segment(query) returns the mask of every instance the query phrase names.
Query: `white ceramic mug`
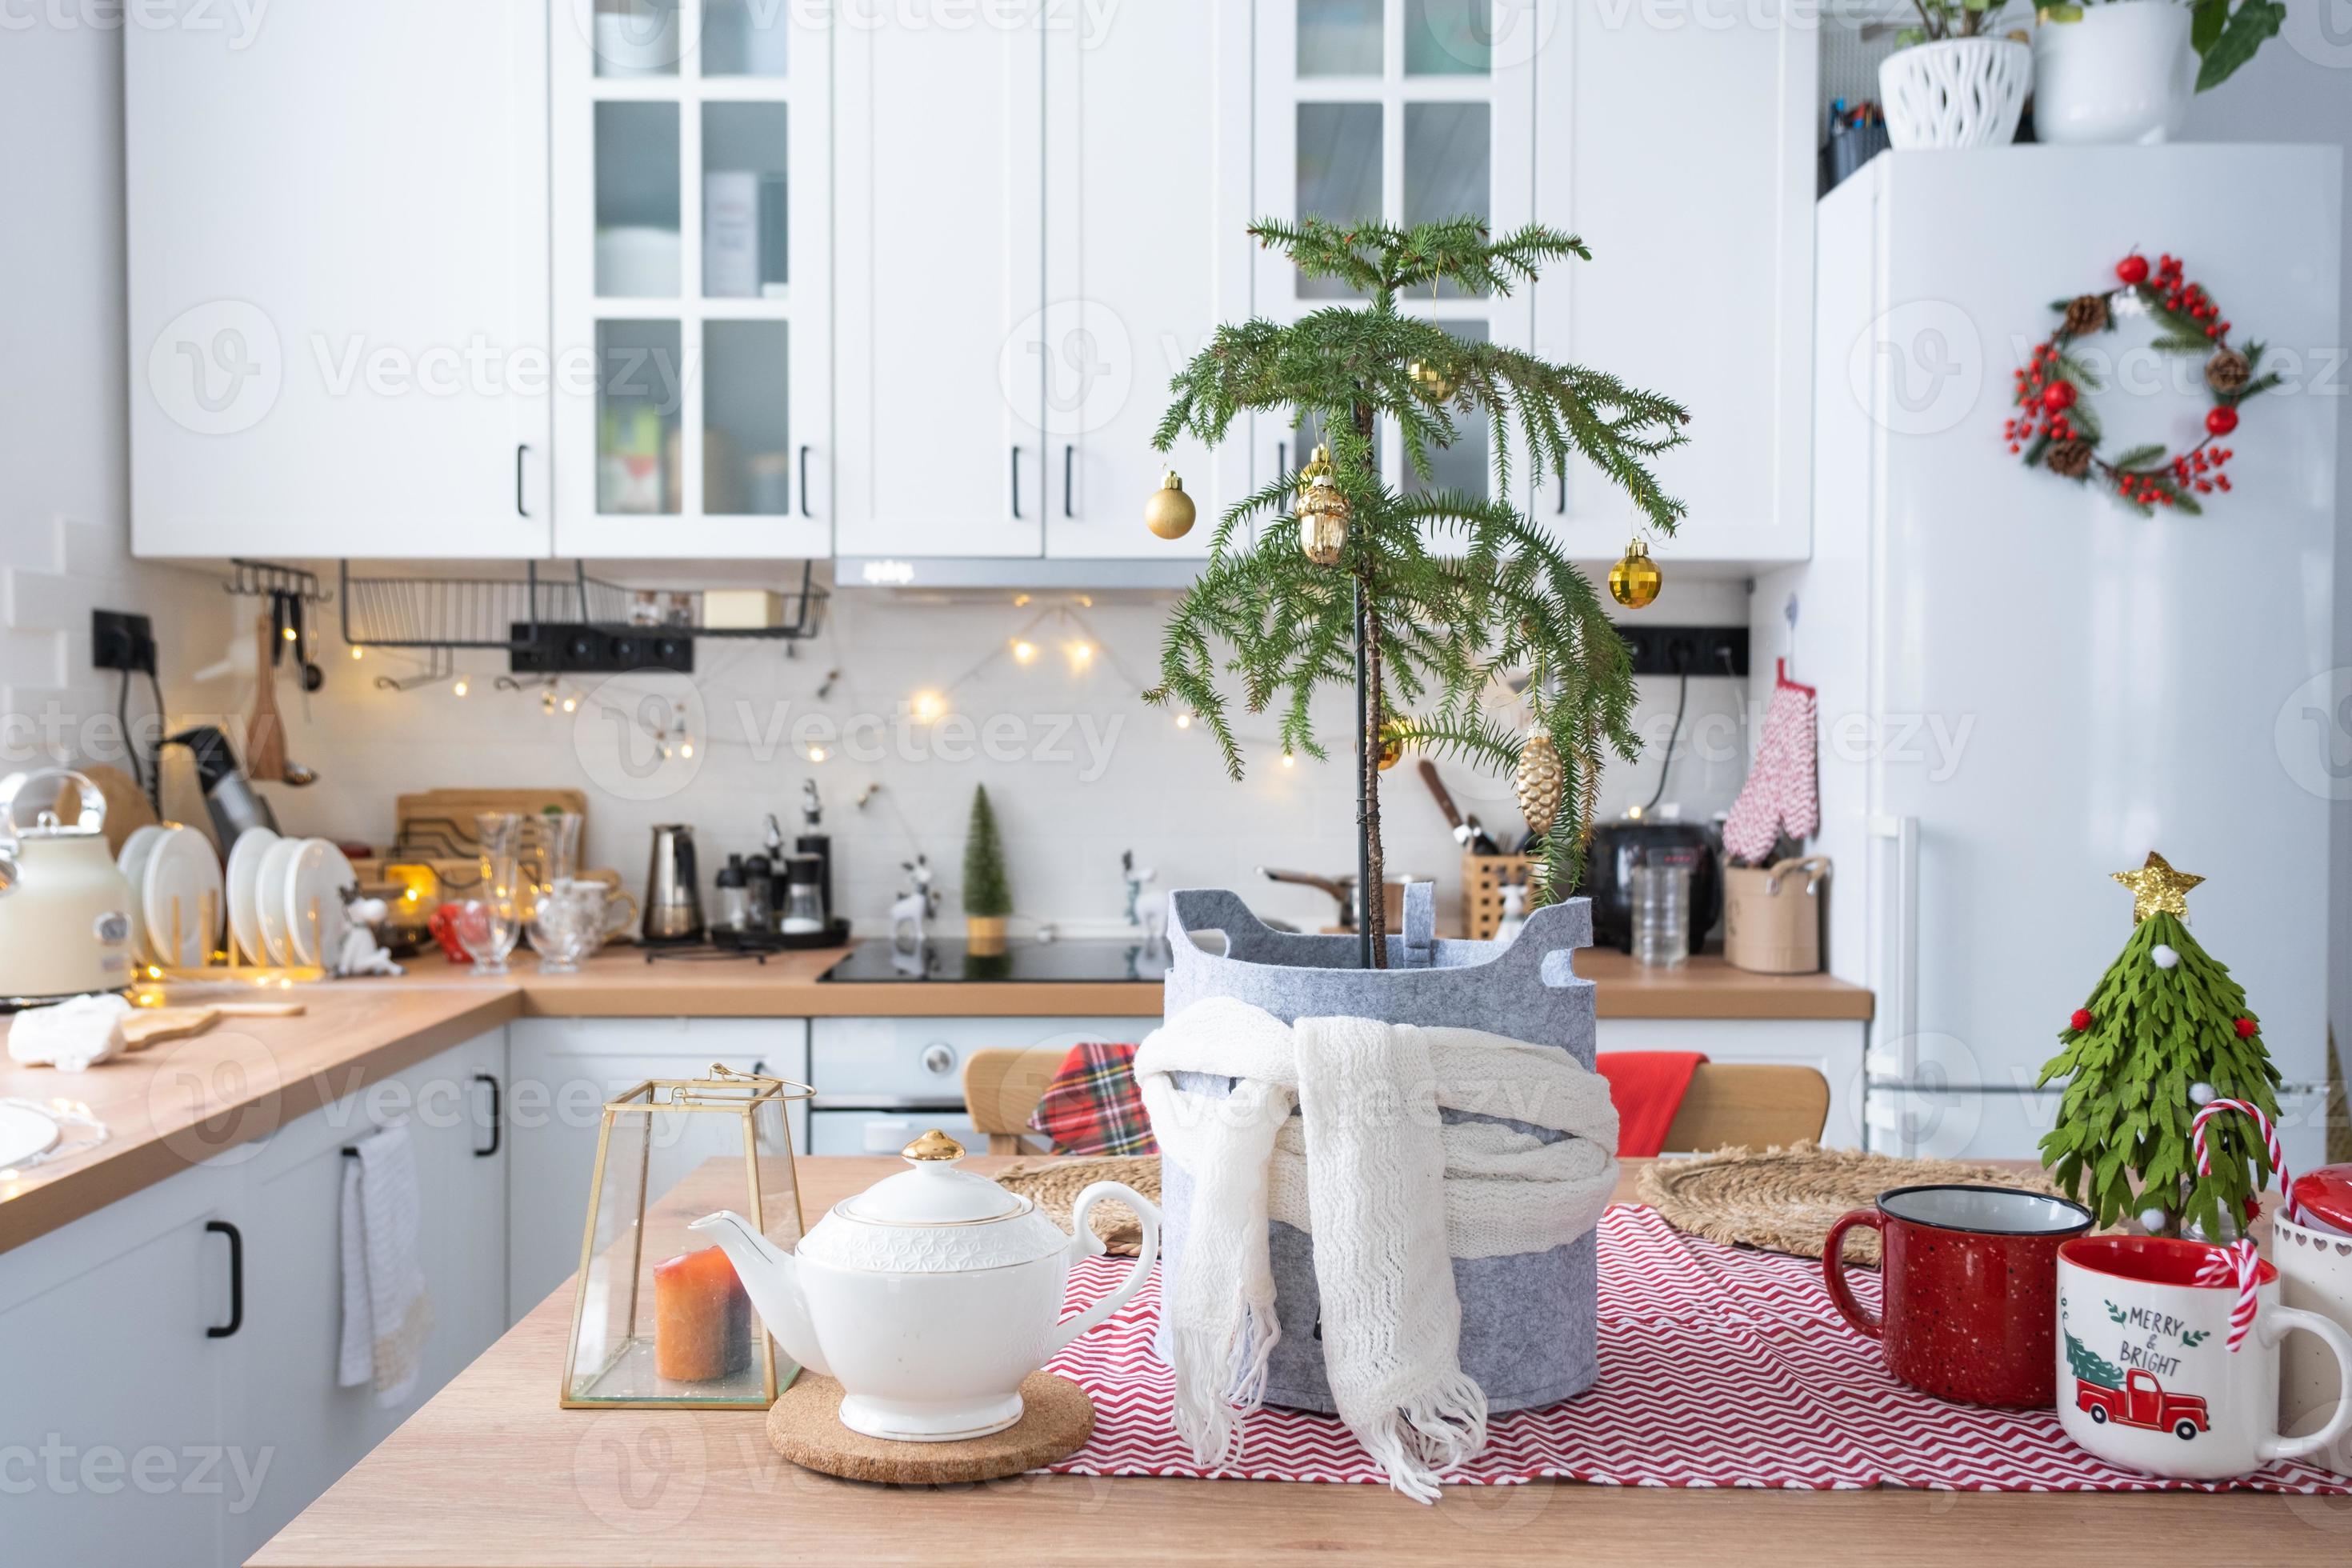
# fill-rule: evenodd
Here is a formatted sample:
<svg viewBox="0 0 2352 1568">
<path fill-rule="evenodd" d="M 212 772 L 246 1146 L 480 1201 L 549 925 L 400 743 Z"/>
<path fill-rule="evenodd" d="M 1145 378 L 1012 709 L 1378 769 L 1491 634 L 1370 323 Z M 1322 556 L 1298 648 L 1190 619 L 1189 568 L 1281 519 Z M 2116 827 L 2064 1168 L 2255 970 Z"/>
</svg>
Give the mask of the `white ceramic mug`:
<svg viewBox="0 0 2352 1568">
<path fill-rule="evenodd" d="M 2259 1265 L 2256 1318 L 2237 1351 L 2227 1344 L 2237 1285 L 2195 1283 L 2199 1269 L 2215 1249 L 2191 1241 L 2147 1237 L 2084 1237 L 2067 1242 L 2059 1250 L 2058 1411 L 2067 1436 L 2086 1450 L 2122 1468 L 2184 1479 L 2221 1479 L 2244 1475 L 2274 1459 L 2323 1451 L 2352 1426 L 2352 1400 L 2339 1398 L 2319 1429 L 2301 1437 L 2281 1436 L 2281 1338 L 2300 1329 L 2326 1346 L 2342 1384 L 2352 1372 L 2352 1336 L 2326 1317 L 2281 1306 L 2277 1271 L 2268 1262 Z"/>
<path fill-rule="evenodd" d="M 2274 1216 L 2271 1252 L 2281 1276 L 2280 1299 L 2289 1307 L 2324 1317 L 2352 1332 L 2352 1237 L 2315 1223 L 2297 1224 Z M 2282 1348 L 2281 1431 L 2298 1437 L 2321 1431 L 2342 1400 L 2347 1384 L 2343 1370 L 2311 1336 L 2289 1340 Z M 2352 1477 L 2352 1441 L 2340 1438 L 2310 1456 L 2312 1461 L 2341 1476 Z"/>
</svg>

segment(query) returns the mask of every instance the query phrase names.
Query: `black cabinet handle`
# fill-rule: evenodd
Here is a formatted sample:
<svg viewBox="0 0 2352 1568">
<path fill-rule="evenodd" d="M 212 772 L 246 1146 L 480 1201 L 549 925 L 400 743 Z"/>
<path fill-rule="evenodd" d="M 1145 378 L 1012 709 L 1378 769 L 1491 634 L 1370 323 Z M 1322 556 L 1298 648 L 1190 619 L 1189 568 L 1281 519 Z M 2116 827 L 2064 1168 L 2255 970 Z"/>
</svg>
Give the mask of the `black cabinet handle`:
<svg viewBox="0 0 2352 1568">
<path fill-rule="evenodd" d="M 1072 479 L 1075 447 L 1066 443 L 1065 453 L 1064 499 L 1064 510 L 1066 518 L 1073 517 L 1072 501 Z"/>
<path fill-rule="evenodd" d="M 492 1138 L 488 1148 L 474 1150 L 476 1158 L 492 1157 L 499 1152 L 502 1141 L 502 1098 L 500 1082 L 495 1075 L 485 1073 L 474 1074 L 475 1081 L 488 1085 L 490 1097 L 489 1107 L 490 1127 Z"/>
<path fill-rule="evenodd" d="M 1021 519 L 1020 485 L 1020 448 L 1016 443 L 1011 450 L 1012 517 L 1016 520 Z"/>
<path fill-rule="evenodd" d="M 798 448 L 798 484 L 800 514 L 804 518 L 814 517 L 809 503 L 808 465 L 810 447 L 804 444 Z"/>
<path fill-rule="evenodd" d="M 241 1231 L 233 1224 L 220 1219 L 206 1222 L 205 1232 L 225 1235 L 229 1244 L 231 1293 L 230 1320 L 225 1326 L 210 1326 L 205 1331 L 208 1338 L 220 1339 L 233 1336 L 241 1329 L 244 1313 L 243 1281 L 243 1247 Z"/>
<path fill-rule="evenodd" d="M 1287 460 L 1287 445 L 1286 441 L 1277 443 L 1277 455 L 1276 477 L 1277 481 L 1286 478 L 1288 472 Z"/>
<path fill-rule="evenodd" d="M 1563 467 L 1559 475 L 1559 489 L 1556 510 L 1559 514 L 1566 514 L 1568 494 L 1565 471 Z"/>
<path fill-rule="evenodd" d="M 519 442 L 516 448 L 515 468 L 515 506 L 518 516 L 527 518 L 529 514 L 526 509 L 524 493 L 525 477 L 525 456 L 528 450 L 528 444 Z"/>
</svg>

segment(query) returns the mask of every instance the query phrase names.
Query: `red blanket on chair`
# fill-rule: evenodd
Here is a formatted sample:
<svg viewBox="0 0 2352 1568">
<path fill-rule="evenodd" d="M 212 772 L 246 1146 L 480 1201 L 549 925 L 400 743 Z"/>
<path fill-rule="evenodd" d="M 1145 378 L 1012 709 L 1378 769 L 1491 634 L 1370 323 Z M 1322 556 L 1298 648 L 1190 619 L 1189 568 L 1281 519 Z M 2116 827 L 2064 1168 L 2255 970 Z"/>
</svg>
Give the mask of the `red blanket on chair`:
<svg viewBox="0 0 2352 1568">
<path fill-rule="evenodd" d="M 1661 1152 L 1668 1131 L 1688 1089 L 1696 1068 L 1707 1060 L 1705 1053 L 1679 1051 L 1602 1052 L 1596 1057 L 1596 1070 L 1609 1081 L 1612 1100 L 1620 1117 L 1618 1152 L 1621 1157 L 1654 1157 Z"/>
</svg>

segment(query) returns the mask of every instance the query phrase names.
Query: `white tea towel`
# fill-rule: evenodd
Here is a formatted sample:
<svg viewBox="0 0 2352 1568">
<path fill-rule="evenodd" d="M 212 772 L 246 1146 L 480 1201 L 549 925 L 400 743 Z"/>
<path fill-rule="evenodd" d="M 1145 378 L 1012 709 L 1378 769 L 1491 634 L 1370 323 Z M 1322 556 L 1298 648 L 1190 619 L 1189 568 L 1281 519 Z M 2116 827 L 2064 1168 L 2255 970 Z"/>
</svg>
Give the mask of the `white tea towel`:
<svg viewBox="0 0 2352 1568">
<path fill-rule="evenodd" d="M 341 1206 L 341 1246 L 343 1310 L 339 1373 L 341 1386 L 373 1385 L 378 1405 L 389 1408 L 404 1403 L 413 1393 L 434 1316 L 419 1259 L 421 1208 L 412 1143 L 405 1125 L 394 1125 L 361 1140 L 344 1163 Z"/>
<path fill-rule="evenodd" d="M 1185 1249 L 1162 1295 L 1173 1350 L 1178 1428 L 1201 1463 L 1218 1463 L 1237 1436 L 1236 1419 L 1262 1403 L 1269 1357 L 1279 1334 L 1266 1223 L 1276 1218 L 1312 1233 L 1326 1372 L 1339 1415 L 1402 1492 L 1427 1503 L 1438 1496 L 1435 1471 L 1473 1458 L 1486 1444 L 1486 1394 L 1459 1367 L 1460 1311 L 1450 1260 L 1549 1250 L 1591 1230 L 1615 1185 L 1617 1120 L 1606 1082 L 1559 1050 L 1469 1029 L 1390 1025 L 1365 1018 L 1301 1018 L 1294 1027 L 1247 1003 L 1217 997 L 1195 1003 L 1144 1041 L 1134 1068 L 1160 1145 L 1195 1182 Z M 1501 1117 L 1569 1136 L 1551 1141 L 1491 1121 L 1443 1122 L 1440 1108 Z M 1180 1089 L 1172 1076 L 1182 1071 L 1238 1079 L 1225 1098 Z"/>
<path fill-rule="evenodd" d="M 27 1009 L 16 1015 L 9 1027 L 7 1049 L 11 1060 L 24 1066 L 52 1065 L 64 1071 L 80 1071 L 125 1051 L 122 1020 L 131 1012 L 131 1003 L 119 994 L 102 994 L 72 997 L 56 1004 Z"/>
</svg>

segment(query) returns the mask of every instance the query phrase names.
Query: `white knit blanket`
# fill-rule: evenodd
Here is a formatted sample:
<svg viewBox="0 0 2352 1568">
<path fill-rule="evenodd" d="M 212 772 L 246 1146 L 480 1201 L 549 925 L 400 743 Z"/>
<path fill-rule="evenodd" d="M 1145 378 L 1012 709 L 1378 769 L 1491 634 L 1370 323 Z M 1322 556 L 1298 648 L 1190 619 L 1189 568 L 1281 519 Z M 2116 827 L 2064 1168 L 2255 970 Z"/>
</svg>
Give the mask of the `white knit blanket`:
<svg viewBox="0 0 2352 1568">
<path fill-rule="evenodd" d="M 1201 1464 L 1220 1463 L 1237 1436 L 1237 1420 L 1262 1403 L 1269 1357 L 1279 1336 L 1266 1223 L 1276 1218 L 1312 1233 L 1325 1368 L 1339 1415 L 1401 1491 L 1427 1503 L 1439 1496 L 1434 1472 L 1473 1458 L 1486 1445 L 1486 1394 L 1458 1366 L 1460 1312 L 1450 1260 L 1547 1250 L 1580 1237 L 1594 1226 L 1615 1184 L 1617 1119 L 1605 1081 L 1559 1050 L 1469 1029 L 1391 1025 L 1357 1017 L 1302 1018 L 1293 1026 L 1246 1003 L 1218 997 L 1195 1003 L 1145 1039 L 1133 1068 L 1159 1143 L 1194 1183 L 1184 1251 L 1162 1295 L 1174 1363 L 1177 1427 Z M 1495 1122 L 1442 1122 L 1440 1107 L 1496 1116 L 1570 1135 L 1550 1142 Z M 1172 1077 L 1186 1072 L 1239 1079 L 1227 1098 L 1186 1091 Z"/>
</svg>

